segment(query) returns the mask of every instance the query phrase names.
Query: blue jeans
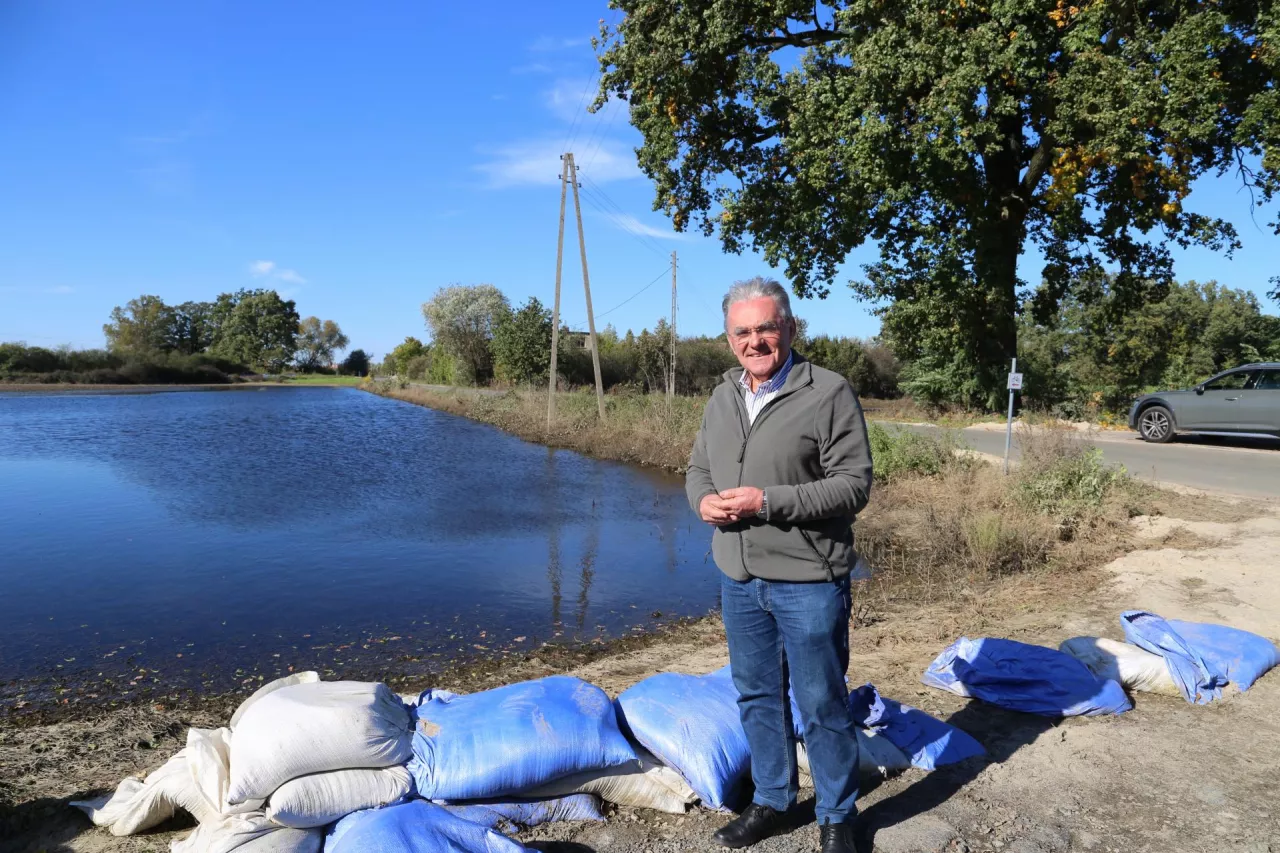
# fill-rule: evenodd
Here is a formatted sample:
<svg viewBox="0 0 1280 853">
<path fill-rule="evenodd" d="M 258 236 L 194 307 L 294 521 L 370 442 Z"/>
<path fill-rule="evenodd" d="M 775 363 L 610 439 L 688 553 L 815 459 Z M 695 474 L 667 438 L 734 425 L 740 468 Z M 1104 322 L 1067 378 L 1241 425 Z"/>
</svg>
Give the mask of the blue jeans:
<svg viewBox="0 0 1280 853">
<path fill-rule="evenodd" d="M 756 803 L 783 811 L 794 805 L 798 787 L 793 726 L 788 691 L 790 681 L 804 724 L 804 734 L 816 795 L 816 814 L 819 824 L 852 822 L 856 815 L 859 755 L 856 729 L 848 707 L 845 677 L 849 659 L 850 582 L 847 577 L 828 583 L 793 583 L 752 579 L 742 583 L 722 575 L 722 612 L 742 724 L 749 744 Z"/>
</svg>

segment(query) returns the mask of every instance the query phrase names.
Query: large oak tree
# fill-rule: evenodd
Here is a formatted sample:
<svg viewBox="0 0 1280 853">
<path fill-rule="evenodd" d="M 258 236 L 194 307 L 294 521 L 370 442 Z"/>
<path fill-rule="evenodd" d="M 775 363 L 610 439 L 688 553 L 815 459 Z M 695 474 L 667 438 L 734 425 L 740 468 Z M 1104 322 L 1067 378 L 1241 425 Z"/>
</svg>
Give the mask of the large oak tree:
<svg viewBox="0 0 1280 853">
<path fill-rule="evenodd" d="M 1274 2 L 1145 2 L 1134 0 L 858 0 L 612 0 L 623 15 L 615 28 L 602 24 L 600 103 L 614 95 L 629 101 L 631 120 L 644 136 L 638 163 L 656 186 L 656 203 L 678 227 L 718 232 L 726 250 L 759 249 L 770 263 L 783 264 L 797 294 L 825 296 L 849 251 L 871 240 L 881 255 L 853 285 L 858 295 L 879 302 L 885 336 L 933 382 L 953 385 L 957 402 L 986 404 L 999 394 L 1005 361 L 1017 352 L 1017 314 L 1027 291 L 1016 264 L 1030 238 L 1048 261 L 1034 304 L 1046 319 L 1075 282 L 1108 268 L 1121 304 L 1156 296 L 1173 277 L 1169 245 L 1198 245 L 1229 253 L 1240 241 L 1231 224 L 1188 209 L 1190 185 L 1205 173 L 1229 174 L 1252 191 L 1241 204 L 1268 202 L 1278 185 L 1277 11 Z"/>
</svg>

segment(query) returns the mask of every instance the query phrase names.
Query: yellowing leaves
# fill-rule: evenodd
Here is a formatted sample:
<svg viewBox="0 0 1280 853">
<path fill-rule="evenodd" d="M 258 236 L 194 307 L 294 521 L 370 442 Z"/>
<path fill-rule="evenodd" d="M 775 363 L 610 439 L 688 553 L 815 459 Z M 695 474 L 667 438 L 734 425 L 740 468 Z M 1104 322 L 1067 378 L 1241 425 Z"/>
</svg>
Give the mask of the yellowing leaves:
<svg viewBox="0 0 1280 853">
<path fill-rule="evenodd" d="M 1069 6 L 1064 0 L 1058 0 L 1057 7 L 1048 13 L 1048 17 L 1054 22 L 1056 27 L 1060 29 L 1066 27 L 1076 15 L 1080 14 L 1081 8 L 1073 5 Z"/>
</svg>

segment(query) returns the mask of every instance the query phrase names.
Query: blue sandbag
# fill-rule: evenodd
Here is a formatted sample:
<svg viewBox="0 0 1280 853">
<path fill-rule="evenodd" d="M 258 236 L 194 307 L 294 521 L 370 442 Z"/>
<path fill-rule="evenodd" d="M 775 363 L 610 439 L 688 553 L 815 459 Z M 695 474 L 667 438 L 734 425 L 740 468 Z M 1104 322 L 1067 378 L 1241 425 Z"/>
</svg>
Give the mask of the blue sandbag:
<svg viewBox="0 0 1280 853">
<path fill-rule="evenodd" d="M 928 771 L 973 757 L 985 755 L 985 748 L 969 734 L 918 709 L 881 697 L 873 685 L 867 684 L 850 693 L 850 707 L 856 723 L 885 737 L 909 757 L 913 766 Z"/>
<path fill-rule="evenodd" d="M 1280 663 L 1280 649 L 1269 640 L 1253 633 L 1225 626 L 1163 619 L 1155 614 L 1144 611 L 1127 611 L 1121 615 L 1121 624 L 1129 642 L 1164 658 L 1170 674 L 1189 703 L 1206 704 L 1220 697 L 1222 688 L 1234 682 L 1242 692 L 1250 688 L 1258 678 Z"/>
<path fill-rule="evenodd" d="M 433 800 L 488 800 L 515 794 L 571 774 L 605 768 L 638 760 L 633 749 L 619 729 L 613 706 L 602 689 L 570 676 L 554 676 L 463 696 L 433 696 L 414 710 L 416 723 L 412 742 L 413 756 L 408 765 L 420 797 Z"/>
<path fill-rule="evenodd" d="M 336 823 L 325 839 L 324 853 L 526 853 L 529 849 L 491 829 L 451 814 L 444 808 L 422 800 L 415 800 L 400 805 L 354 812 Z"/>
<path fill-rule="evenodd" d="M 568 796 L 543 800 L 519 800 L 504 802 L 442 804 L 442 808 L 459 817 L 477 824 L 494 829 L 500 829 L 506 826 L 528 828 L 559 821 L 604 821 L 598 798 L 590 794 L 574 794 Z"/>
<path fill-rule="evenodd" d="M 984 638 L 974 642 L 962 636 L 938 656 L 922 676 L 923 683 L 966 697 L 973 697 L 1007 709 L 1053 717 L 1118 714 L 1132 709 L 1132 704 L 1119 682 L 1099 678 L 1078 660 L 1058 650 L 1005 639 Z"/>
<path fill-rule="evenodd" d="M 701 676 L 676 673 L 660 673 L 633 685 L 616 699 L 619 717 L 635 739 L 664 763 L 678 771 L 709 808 L 724 809 L 740 804 L 749 779 L 750 755 L 737 704 L 738 694 L 727 666 L 715 672 Z"/>
</svg>

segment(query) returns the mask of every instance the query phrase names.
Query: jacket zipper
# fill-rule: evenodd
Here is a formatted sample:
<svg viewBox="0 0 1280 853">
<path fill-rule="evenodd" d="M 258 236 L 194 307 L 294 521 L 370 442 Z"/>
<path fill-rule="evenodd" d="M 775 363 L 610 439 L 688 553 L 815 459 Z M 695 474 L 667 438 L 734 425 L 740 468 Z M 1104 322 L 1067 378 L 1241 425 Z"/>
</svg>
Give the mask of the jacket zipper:
<svg viewBox="0 0 1280 853">
<path fill-rule="evenodd" d="M 737 460 L 739 467 L 738 487 L 742 486 L 745 453 L 748 442 L 756 427 L 780 400 L 795 393 L 800 388 L 796 388 L 784 395 L 780 394 L 769 402 L 757 415 L 755 421 L 750 421 L 747 414 L 745 402 L 740 394 L 737 395 L 737 403 L 741 406 L 739 424 L 741 429 L 743 417 L 748 417 L 748 425 L 744 433 Z M 828 582 L 834 582 L 835 576 L 829 557 L 822 554 L 808 533 L 803 528 L 797 527 L 798 532 L 820 561 L 827 577 Z M 751 578 L 745 557 L 744 531 L 738 531 L 740 558 L 745 573 Z"/>
<path fill-rule="evenodd" d="M 747 427 L 744 432 L 737 460 L 739 465 L 738 487 L 742 486 L 745 452 L 750 438 L 756 427 L 780 400 L 790 396 L 800 389 L 796 388 L 784 393 L 780 393 L 766 404 L 753 421 L 749 419 L 745 403 L 739 389 L 735 389 L 735 397 L 740 408 L 739 424 L 741 429 L 743 425 L 743 419 L 747 418 Z M 744 532 L 739 530 L 738 535 L 741 565 L 748 577 L 752 577 L 747 565 L 745 554 Z M 822 561 L 829 578 L 834 579 L 829 563 L 818 551 L 805 532 L 801 531 L 802 535 Z"/>
</svg>

